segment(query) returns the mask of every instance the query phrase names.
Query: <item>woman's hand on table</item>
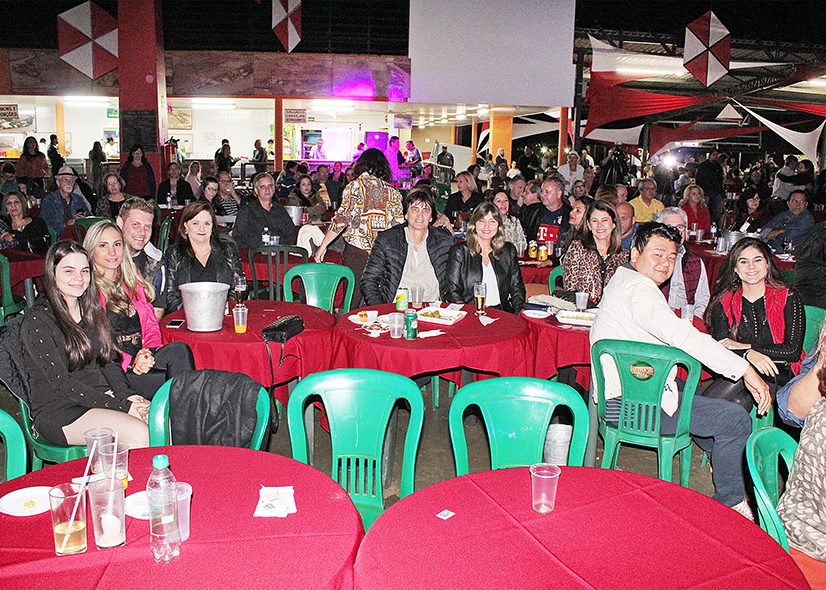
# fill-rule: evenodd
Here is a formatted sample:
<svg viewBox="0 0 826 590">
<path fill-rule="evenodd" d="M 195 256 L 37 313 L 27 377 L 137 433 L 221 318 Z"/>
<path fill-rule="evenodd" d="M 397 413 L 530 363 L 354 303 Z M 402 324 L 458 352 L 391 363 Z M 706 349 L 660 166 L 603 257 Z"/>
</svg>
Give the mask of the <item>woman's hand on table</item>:
<svg viewBox="0 0 826 590">
<path fill-rule="evenodd" d="M 141 375 L 146 373 L 154 366 L 155 362 L 154 357 L 149 349 L 143 348 L 135 355 L 132 368 L 132 372 L 137 375 Z"/>
<path fill-rule="evenodd" d="M 139 395 L 133 395 L 127 398 L 128 401 L 132 402 L 128 412 L 128 414 L 148 424 L 149 409 L 151 404 L 150 401 Z"/>
<path fill-rule="evenodd" d="M 327 249 L 326 245 L 321 245 L 316 251 L 314 255 L 314 259 L 316 263 L 322 263 L 325 257 Z"/>
<path fill-rule="evenodd" d="M 752 366 L 749 366 L 743 376 L 744 383 L 756 402 L 758 414 L 763 415 L 767 414 L 771 407 L 772 401 L 768 386 L 758 374 Z"/>
<path fill-rule="evenodd" d="M 729 338 L 725 338 L 719 341 L 723 346 L 730 350 L 742 350 L 749 349 L 752 347 L 747 344 L 743 344 Z"/>
<path fill-rule="evenodd" d="M 751 349 L 746 353 L 745 358 L 761 373 L 768 376 L 775 376 L 779 373 L 777 367 L 770 357 L 757 351 Z"/>
</svg>

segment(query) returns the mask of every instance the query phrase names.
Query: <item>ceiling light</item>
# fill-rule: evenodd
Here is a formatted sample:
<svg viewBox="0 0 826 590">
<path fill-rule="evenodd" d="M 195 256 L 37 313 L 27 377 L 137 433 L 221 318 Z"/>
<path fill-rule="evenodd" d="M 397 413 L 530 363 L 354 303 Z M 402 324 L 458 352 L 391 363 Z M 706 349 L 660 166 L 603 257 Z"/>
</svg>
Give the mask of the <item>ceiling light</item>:
<svg viewBox="0 0 826 590">
<path fill-rule="evenodd" d="M 324 110 L 334 109 L 338 111 L 346 110 L 350 111 L 354 110 L 355 105 L 354 101 L 350 100 L 326 99 L 314 99 L 310 102 L 312 107 L 326 107 Z"/>
<path fill-rule="evenodd" d="M 196 110 L 232 110 L 236 108 L 236 104 L 192 104 L 192 108 Z"/>
<path fill-rule="evenodd" d="M 104 107 L 108 108 L 111 104 L 109 102 L 105 102 L 82 100 L 67 100 L 63 102 L 67 106 L 75 106 L 98 107 Z"/>
<path fill-rule="evenodd" d="M 488 114 L 490 110 L 489 108 L 485 107 L 481 107 L 477 110 L 477 114 L 482 115 Z"/>
<path fill-rule="evenodd" d="M 457 113 L 457 114 L 455 117 L 456 120 L 463 120 L 467 118 L 467 115 L 464 113 Z"/>
<path fill-rule="evenodd" d="M 63 99 L 68 102 L 73 102 L 96 103 L 101 104 L 105 103 L 108 104 L 110 100 L 110 97 L 88 96 L 67 96 Z"/>
<path fill-rule="evenodd" d="M 200 98 L 192 98 L 192 104 L 194 105 L 198 104 L 213 105 L 235 105 L 234 98 L 210 98 L 202 97 Z"/>
<path fill-rule="evenodd" d="M 816 79 L 809 80 L 808 83 L 809 84 L 813 86 L 826 86 L 826 79 L 822 78 L 814 78 Z"/>
</svg>

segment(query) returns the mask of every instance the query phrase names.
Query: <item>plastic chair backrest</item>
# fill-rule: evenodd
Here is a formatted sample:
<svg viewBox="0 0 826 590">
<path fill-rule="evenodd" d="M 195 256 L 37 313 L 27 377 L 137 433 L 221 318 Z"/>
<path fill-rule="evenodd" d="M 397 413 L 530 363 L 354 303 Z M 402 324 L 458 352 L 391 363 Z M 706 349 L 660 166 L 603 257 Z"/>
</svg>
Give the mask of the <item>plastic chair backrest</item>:
<svg viewBox="0 0 826 590">
<path fill-rule="evenodd" d="M 365 531 L 384 509 L 382 482 L 382 450 L 389 419 L 394 406 L 399 399 L 407 400 L 411 411 L 408 428 L 405 438 L 400 491 L 400 499 L 413 492 L 416 457 L 423 423 L 424 409 L 421 392 L 414 382 L 400 375 L 370 369 L 343 369 L 312 374 L 301 380 L 291 394 L 287 410 L 293 458 L 308 464 L 307 440 L 304 419 L 304 412 L 308 397 L 319 396 L 327 414 L 332 443 L 332 477 L 348 492 L 361 515 Z"/>
<path fill-rule="evenodd" d="M 811 348 L 818 340 L 824 318 L 826 318 L 826 309 L 814 306 L 804 305 L 806 320 L 805 334 L 804 336 L 803 349 L 808 354 Z"/>
<path fill-rule="evenodd" d="M 82 243 L 86 233 L 90 227 L 96 223 L 108 219 L 103 217 L 86 217 L 84 218 L 76 219 L 74 224 L 78 242 Z"/>
<path fill-rule="evenodd" d="M 67 446 L 55 444 L 47 440 L 41 433 L 34 431 L 29 409 L 24 400 L 19 400 L 24 423 L 24 434 L 27 441 L 32 448 L 32 470 L 41 469 L 43 462 L 60 463 L 88 456 L 88 448 L 84 445 Z"/>
<path fill-rule="evenodd" d="M 2 305 L 2 313 L 0 316 L 0 326 L 4 323 L 7 316 L 17 313 L 26 309 L 26 302 L 21 298 L 15 299 L 11 291 L 10 278 L 10 264 L 6 256 L 0 255 L 0 280 L 2 292 L 0 302 Z"/>
<path fill-rule="evenodd" d="M 148 424 L 149 428 L 149 441 L 150 447 L 167 446 L 171 444 L 171 437 L 169 415 L 169 399 L 170 387 L 173 379 L 169 379 L 158 389 L 151 402 Z M 249 449 L 260 450 L 269 424 L 271 407 L 270 398 L 265 388 L 261 387 L 259 391 L 256 407 L 257 418 Z"/>
<path fill-rule="evenodd" d="M 469 406 L 477 406 L 481 410 L 490 445 L 491 469 L 499 469 L 531 465 L 542 461 L 546 434 L 555 409 L 560 405 L 570 408 L 574 421 L 568 464 L 582 467 L 589 429 L 589 417 L 586 404 L 578 393 L 567 385 L 538 379 L 521 377 L 506 377 L 478 381 L 468 384 L 458 392 L 451 403 L 449 415 L 449 429 L 455 459 L 457 476 L 467 474 L 469 470 L 467 444 L 463 423 L 463 412 Z"/>
<path fill-rule="evenodd" d="M 48 226 L 47 227 L 51 241 L 50 243 L 53 244 L 57 242 L 58 240 L 58 235 L 54 229 Z"/>
<path fill-rule="evenodd" d="M 663 391 L 672 368 L 676 365 L 683 365 L 688 371 L 681 404 L 675 437 L 689 434 L 690 410 L 701 372 L 701 365 L 696 359 L 676 348 L 663 345 L 621 340 L 605 339 L 594 343 L 591 350 L 591 360 L 598 393 L 597 409 L 599 420 L 604 422 L 606 409 L 605 388 L 605 376 L 600 359 L 604 354 L 612 357 L 619 373 L 622 394 L 620 418 L 617 428 L 625 442 L 644 441 L 650 445 L 660 437 L 660 408 Z"/>
<path fill-rule="evenodd" d="M 284 275 L 287 269 L 290 254 L 300 255 L 302 264 L 307 263 L 308 257 L 307 251 L 303 248 L 295 246 L 259 246 L 249 249 L 248 257 L 253 283 L 252 293 L 258 299 L 259 291 L 258 279 L 255 264 L 255 257 L 260 254 L 266 256 L 268 273 L 267 283 L 268 287 L 268 300 L 281 300 L 281 287 Z"/>
<path fill-rule="evenodd" d="M 558 264 L 557 266 L 552 269 L 549 275 L 548 283 L 549 287 L 549 293 L 553 293 L 556 289 L 556 279 L 563 276 L 563 269 L 562 264 Z"/>
<path fill-rule="evenodd" d="M 778 471 L 780 456 L 790 471 L 798 444 L 790 435 L 775 427 L 766 427 L 753 432 L 748 438 L 746 450 L 747 463 L 753 484 L 758 507 L 759 525 L 776 540 L 788 553 L 789 547 L 784 529 L 775 509 L 780 496 Z"/>
<path fill-rule="evenodd" d="M 25 474 L 26 473 L 27 457 L 26 445 L 24 435 L 19 425 L 14 418 L 4 411 L 0 409 L 0 435 L 3 439 L 5 449 L 5 480 L 7 481 Z"/>
<path fill-rule="evenodd" d="M 173 220 L 174 220 L 174 215 L 168 215 L 163 221 L 159 227 L 157 248 L 162 252 L 165 252 L 168 245 L 170 232 Z"/>
<path fill-rule="evenodd" d="M 294 266 L 287 271 L 284 277 L 284 301 L 293 302 L 293 278 L 300 277 L 303 284 L 307 305 L 321 308 L 334 314 L 335 299 L 338 288 L 342 281 L 346 281 L 344 299 L 342 303 L 342 312 L 346 313 L 350 311 L 352 297 L 355 285 L 355 278 L 351 269 L 343 265 L 327 263 L 308 263 Z"/>
</svg>

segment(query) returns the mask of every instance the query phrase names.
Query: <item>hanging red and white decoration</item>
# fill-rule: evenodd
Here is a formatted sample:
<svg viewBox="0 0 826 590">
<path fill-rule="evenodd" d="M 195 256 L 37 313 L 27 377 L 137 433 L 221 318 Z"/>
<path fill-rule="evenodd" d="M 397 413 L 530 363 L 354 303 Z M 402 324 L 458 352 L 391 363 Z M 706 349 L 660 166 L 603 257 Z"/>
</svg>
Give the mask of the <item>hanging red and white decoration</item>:
<svg viewBox="0 0 826 590">
<path fill-rule="evenodd" d="M 118 41 L 117 20 L 99 6 L 87 1 L 57 16 L 58 39 L 58 54 L 61 59 L 90 78 L 96 79 L 118 67 Z"/>
<path fill-rule="evenodd" d="M 288 52 L 292 51 L 301 39 L 301 0 L 272 0 L 272 28 L 281 43 Z"/>
<path fill-rule="evenodd" d="M 730 66 L 731 48 L 731 37 L 729 31 L 712 12 L 710 11 L 692 22 L 686 27 L 683 66 L 692 74 L 706 87 L 710 85 L 727 74 Z"/>
</svg>

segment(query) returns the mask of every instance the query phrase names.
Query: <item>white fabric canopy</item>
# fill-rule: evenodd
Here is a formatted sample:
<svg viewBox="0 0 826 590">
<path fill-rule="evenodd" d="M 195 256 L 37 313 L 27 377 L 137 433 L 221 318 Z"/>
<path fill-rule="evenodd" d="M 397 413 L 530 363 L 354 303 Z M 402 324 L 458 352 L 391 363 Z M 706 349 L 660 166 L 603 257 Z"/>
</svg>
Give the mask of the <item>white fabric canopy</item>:
<svg viewBox="0 0 826 590">
<path fill-rule="evenodd" d="M 826 123 L 825 121 L 813 131 L 806 133 L 793 131 L 770 121 L 740 103 L 735 101 L 742 108 L 792 145 L 801 150 L 804 155 L 813 162 L 817 162 L 817 147 L 820 136 Z"/>
</svg>

